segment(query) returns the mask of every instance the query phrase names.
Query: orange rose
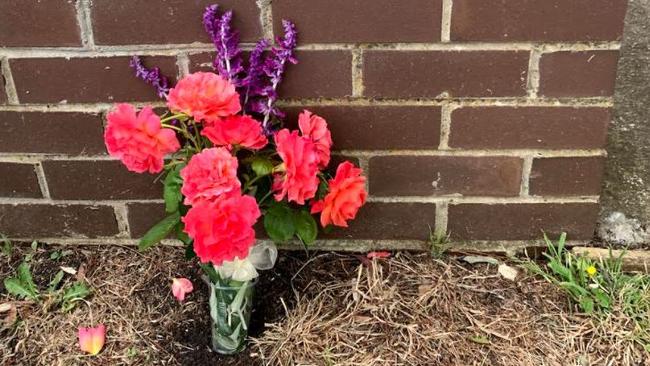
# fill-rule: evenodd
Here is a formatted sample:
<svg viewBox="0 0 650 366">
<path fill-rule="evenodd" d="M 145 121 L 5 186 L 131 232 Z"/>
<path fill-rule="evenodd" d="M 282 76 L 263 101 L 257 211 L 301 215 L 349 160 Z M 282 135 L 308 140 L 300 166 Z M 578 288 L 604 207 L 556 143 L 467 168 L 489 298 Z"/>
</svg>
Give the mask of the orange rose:
<svg viewBox="0 0 650 366">
<path fill-rule="evenodd" d="M 321 212 L 320 222 L 323 227 L 331 224 L 342 227 L 348 227 L 347 221 L 354 219 L 360 207 L 365 204 L 367 197 L 367 193 L 365 189 L 365 184 L 366 178 L 361 175 L 362 170 L 356 167 L 351 163 L 347 161 L 342 163 L 338 166 L 335 178 L 329 181 L 329 191 L 323 200 L 314 202 L 311 209 L 312 213 Z"/>
</svg>

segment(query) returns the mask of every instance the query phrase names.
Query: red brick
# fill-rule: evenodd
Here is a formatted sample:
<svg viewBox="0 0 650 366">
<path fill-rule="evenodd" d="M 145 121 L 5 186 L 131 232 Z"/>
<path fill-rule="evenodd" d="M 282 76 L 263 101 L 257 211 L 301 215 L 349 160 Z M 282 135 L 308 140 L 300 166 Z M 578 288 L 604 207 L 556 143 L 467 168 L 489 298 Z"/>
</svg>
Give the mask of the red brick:
<svg viewBox="0 0 650 366">
<path fill-rule="evenodd" d="M 2 19 L 0 23 L 0 47 L 56 46 L 80 46 L 81 44 L 75 6 L 76 1 L 46 0 L 35 1 L 17 0 L 3 0 L 0 4 L 2 11 Z"/>
<path fill-rule="evenodd" d="M 135 77 L 133 71 L 129 66 L 129 57 L 116 57 L 110 58 L 101 57 L 97 58 L 55 58 L 15 59 L 9 60 L 20 103 L 58 103 L 65 101 L 73 103 L 136 101 L 154 101 L 159 100 L 153 87 Z M 159 66 L 164 74 L 174 80 L 177 74 L 176 61 L 174 57 L 159 57 L 144 57 L 144 63 L 148 66 Z"/>
<path fill-rule="evenodd" d="M 562 232 L 567 232 L 569 240 L 587 240 L 592 238 L 599 212 L 599 205 L 594 203 L 538 204 L 468 204 L 450 205 L 448 213 L 448 231 L 452 238 L 460 240 L 525 240 L 542 239 L 542 230 L 552 237 L 556 237 Z"/>
<path fill-rule="evenodd" d="M 118 199 L 158 199 L 162 197 L 162 185 L 161 181 L 155 182 L 156 176 L 148 174 L 139 174 L 130 172 L 118 161 L 44 161 L 43 165 L 50 192 L 53 199 L 105 200 Z"/>
<path fill-rule="evenodd" d="M 542 55 L 540 62 L 540 78 L 539 93 L 544 96 L 551 97 L 590 97 L 613 96 L 617 69 L 618 51 L 588 51 L 580 52 L 562 51 Z"/>
<path fill-rule="evenodd" d="M 339 150 L 376 150 L 399 149 L 437 149 L 439 144 L 440 130 L 440 107 L 429 106 L 306 106 L 304 107 L 293 107 L 284 109 L 287 113 L 285 120 L 287 125 L 293 128 L 297 128 L 297 118 L 299 113 L 307 109 L 325 118 L 331 131 L 334 143 L 333 148 Z"/>
<path fill-rule="evenodd" d="M 51 112 L 46 113 L 38 112 L 21 112 L 1 111 L 0 116 L 0 128 L 3 132 L 0 136 L 0 148 L 1 152 L 70 154 L 77 155 L 94 155 L 106 153 L 103 141 L 102 118 L 98 115 L 81 113 Z"/>
<path fill-rule="evenodd" d="M 340 97 L 352 95 L 352 87 L 351 64 L 352 57 L 350 51 L 296 51 L 297 64 L 288 66 L 285 72 L 285 76 L 280 86 L 279 91 L 281 98 L 297 98 Z"/>
<path fill-rule="evenodd" d="M 440 40 L 441 17 L 442 9 L 441 0 L 404 0 L 397 2 L 390 0 L 332 0 L 322 1 L 284 0 L 274 0 L 272 4 L 273 8 L 274 29 L 276 34 L 282 34 L 281 19 L 289 19 L 295 23 L 299 32 L 299 42 L 304 43 L 335 43 L 339 42 L 350 43 L 395 42 L 436 42 Z"/>
<path fill-rule="evenodd" d="M 34 204 L 1 204 L 0 209 L 0 227 L 3 234 L 11 238 L 23 238 L 66 237 L 76 237 L 89 238 L 115 236 L 118 232 L 117 224 L 113 208 L 109 206 Z"/>
<path fill-rule="evenodd" d="M 118 44 L 122 45 L 137 44 L 164 44 L 200 42 L 211 43 L 210 38 L 203 28 L 202 17 L 205 7 L 214 4 L 214 0 L 161 0 L 153 3 L 149 0 L 92 0 L 92 20 L 94 31 L 94 36 L 96 44 Z M 261 35 L 261 26 L 258 6 L 255 0 L 222 0 L 218 2 L 221 10 L 234 10 L 233 27 L 241 32 L 241 41 L 256 41 Z"/>
<path fill-rule="evenodd" d="M 441 195 L 488 196 L 519 196 L 522 168 L 522 159 L 513 157 L 471 157 L 449 156 L 382 156 L 370 158 L 370 194 L 380 196 L 418 196 Z"/>
<path fill-rule="evenodd" d="M 620 40 L 622 35 L 627 0 L 508 0 L 495 1 L 475 0 L 454 0 L 453 5 L 451 25 L 451 40 L 456 41 L 548 41 L 552 42 L 571 41 L 609 41 Z"/>
<path fill-rule="evenodd" d="M 38 198 L 42 197 L 36 174 L 34 164 L 29 164 L 0 162 L 0 196 L 5 197 L 32 198 Z"/>
<path fill-rule="evenodd" d="M 164 204 L 158 203 L 130 203 L 127 205 L 128 209 L 128 220 L 132 239 L 133 238 L 140 238 L 152 227 L 166 216 Z"/>
<path fill-rule="evenodd" d="M 435 204 L 425 203 L 387 203 L 371 202 L 362 207 L 354 220 L 348 222 L 349 228 L 334 228 L 331 233 L 319 233 L 319 238 L 355 239 L 400 240 L 426 240 L 429 236 L 429 228 L 435 227 Z"/>
<path fill-rule="evenodd" d="M 572 196 L 587 195 L 597 195 L 600 193 L 605 159 L 601 157 L 564 157 L 560 158 L 546 158 L 534 159 L 530 179 L 530 194 L 536 195 Z"/>
<path fill-rule="evenodd" d="M 452 112 L 449 146 L 455 148 L 478 149 L 524 149 L 528 148 L 549 149 L 591 149 L 604 148 L 607 141 L 607 129 L 611 118 L 610 109 L 593 107 L 583 108 L 559 107 L 471 107 L 457 109 Z"/>
<path fill-rule="evenodd" d="M 193 54 L 188 56 L 189 60 L 189 70 L 191 73 L 199 71 L 212 72 L 216 72 L 212 67 L 213 62 L 215 54 L 214 52 L 202 52 L 204 53 Z M 244 57 L 245 61 L 248 57 Z"/>
<path fill-rule="evenodd" d="M 454 97 L 488 97 L 525 96 L 525 89 L 529 56 L 529 52 L 510 51 L 369 51 L 364 54 L 363 75 L 366 95 L 371 97 L 396 98 L 438 97 L 445 92 Z"/>
</svg>

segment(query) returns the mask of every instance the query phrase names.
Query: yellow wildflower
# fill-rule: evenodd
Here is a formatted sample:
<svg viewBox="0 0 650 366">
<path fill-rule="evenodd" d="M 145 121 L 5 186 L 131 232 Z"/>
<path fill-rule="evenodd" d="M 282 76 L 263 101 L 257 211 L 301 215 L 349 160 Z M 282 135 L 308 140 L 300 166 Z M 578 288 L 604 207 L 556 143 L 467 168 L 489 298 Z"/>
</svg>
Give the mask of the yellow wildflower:
<svg viewBox="0 0 650 366">
<path fill-rule="evenodd" d="M 596 267 L 592 265 L 586 268 L 586 271 L 589 277 L 594 277 L 596 275 L 597 271 Z"/>
</svg>

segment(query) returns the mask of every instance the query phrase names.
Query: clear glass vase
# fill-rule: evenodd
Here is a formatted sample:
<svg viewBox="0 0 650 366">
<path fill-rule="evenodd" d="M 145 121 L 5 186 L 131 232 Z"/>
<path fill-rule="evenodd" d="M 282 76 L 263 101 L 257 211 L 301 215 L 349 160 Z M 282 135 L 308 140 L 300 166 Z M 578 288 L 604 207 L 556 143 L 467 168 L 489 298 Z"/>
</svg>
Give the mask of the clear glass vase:
<svg viewBox="0 0 650 366">
<path fill-rule="evenodd" d="M 257 279 L 245 282 L 233 281 L 219 281 L 210 283 L 210 296 L 209 301 L 212 324 L 212 348 L 215 352 L 228 355 L 238 353 L 244 349 L 249 327 L 249 322 L 253 304 L 254 289 Z"/>
</svg>

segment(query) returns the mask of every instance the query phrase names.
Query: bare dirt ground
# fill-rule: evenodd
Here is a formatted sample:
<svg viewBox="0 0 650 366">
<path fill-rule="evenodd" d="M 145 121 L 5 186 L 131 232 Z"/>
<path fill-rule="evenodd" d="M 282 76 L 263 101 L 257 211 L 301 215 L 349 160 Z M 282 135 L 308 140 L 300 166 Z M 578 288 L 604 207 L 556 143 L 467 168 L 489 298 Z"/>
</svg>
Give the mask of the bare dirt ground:
<svg viewBox="0 0 650 366">
<path fill-rule="evenodd" d="M 70 254 L 53 260 L 50 255 L 61 248 L 38 248 L 32 254 L 31 264 L 36 284 L 45 287 L 62 266 L 76 269 L 77 275 L 66 275 L 63 281 L 86 280 L 93 294 L 68 313 L 41 303 L 14 300 L 0 283 L 0 304 L 10 302 L 18 308 L 18 323 L 0 330 L 0 365 L 7 365 L 327 365 L 650 365 L 648 353 L 625 338 L 625 326 L 612 319 L 597 322 L 591 318 L 572 313 L 566 298 L 553 287 L 539 279 L 522 274 L 514 281 L 505 280 L 497 273 L 496 266 L 463 264 L 453 259 L 433 260 L 429 256 L 401 253 L 388 260 L 367 261 L 365 257 L 351 254 L 284 252 L 274 270 L 264 272 L 257 288 L 250 343 L 247 349 L 238 356 L 222 357 L 210 351 L 209 319 L 206 287 L 195 264 L 184 260 L 181 248 L 158 248 L 142 253 L 131 247 L 73 247 Z M 107 340 L 103 351 L 96 357 L 84 355 L 77 347 L 77 327 L 101 323 L 107 326 Z M 10 277 L 31 248 L 22 246 L 9 255 L 0 255 L 0 278 Z M 170 285 L 172 277 L 188 277 L 195 285 L 195 289 L 181 305 L 171 296 Z"/>
</svg>

